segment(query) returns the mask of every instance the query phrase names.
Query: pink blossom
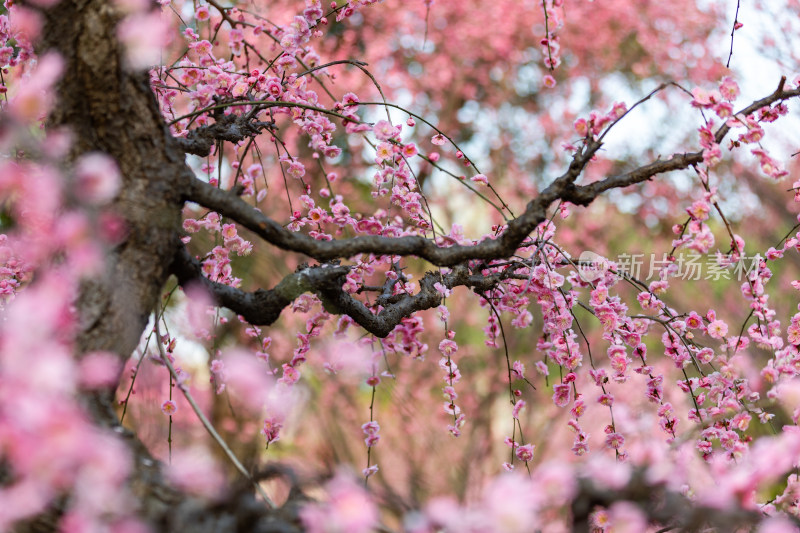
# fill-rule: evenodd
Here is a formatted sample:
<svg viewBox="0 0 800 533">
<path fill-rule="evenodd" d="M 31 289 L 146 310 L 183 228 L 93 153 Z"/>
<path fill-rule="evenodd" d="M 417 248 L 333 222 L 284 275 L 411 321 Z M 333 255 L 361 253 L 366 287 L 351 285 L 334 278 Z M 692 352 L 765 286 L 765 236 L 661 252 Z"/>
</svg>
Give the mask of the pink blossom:
<svg viewBox="0 0 800 533">
<path fill-rule="evenodd" d="M 596 509 L 590 516 L 590 522 L 594 530 L 605 531 L 612 525 L 608 511 L 604 509 Z"/>
<path fill-rule="evenodd" d="M 379 433 L 380 429 L 379 424 L 375 421 L 371 421 L 362 425 L 362 429 L 365 435 L 365 443 L 368 448 L 375 446 L 380 439 Z"/>
<path fill-rule="evenodd" d="M 223 371 L 224 367 L 223 360 L 215 359 L 211 361 L 209 370 L 212 374 L 221 375 Z"/>
<path fill-rule="evenodd" d="M 382 141 L 386 141 L 395 136 L 397 132 L 395 128 L 389 121 L 385 120 L 380 120 L 375 124 L 373 128 L 373 132 L 378 139 Z"/>
<path fill-rule="evenodd" d="M 188 233 L 194 233 L 198 232 L 201 228 L 200 223 L 194 219 L 188 218 L 183 220 L 183 229 Z"/>
<path fill-rule="evenodd" d="M 606 440 L 606 446 L 613 449 L 617 449 L 621 448 L 624 444 L 625 440 L 623 436 L 618 433 L 614 432 L 607 435 Z"/>
<path fill-rule="evenodd" d="M 727 118 L 733 116 L 733 105 L 729 102 L 722 102 L 715 104 L 712 108 L 717 115 L 721 118 Z"/>
<path fill-rule="evenodd" d="M 700 350 L 697 354 L 697 360 L 702 363 L 707 364 L 711 362 L 714 358 L 714 353 L 712 349 L 707 347 Z"/>
<path fill-rule="evenodd" d="M 266 439 L 267 444 L 275 442 L 280 439 L 280 432 L 283 427 L 283 423 L 277 417 L 271 417 L 264 420 L 261 433 Z"/>
<path fill-rule="evenodd" d="M 685 322 L 687 326 L 693 329 L 699 329 L 703 324 L 702 316 L 701 318 L 696 312 L 692 311 L 687 318 Z"/>
<path fill-rule="evenodd" d="M 704 164 L 710 167 L 715 167 L 721 161 L 722 155 L 721 151 L 718 145 L 714 144 L 713 146 L 703 151 Z"/>
<path fill-rule="evenodd" d="M 488 185 L 488 179 L 485 175 L 481 174 L 477 174 L 471 178 L 471 181 L 484 185 Z"/>
<path fill-rule="evenodd" d="M 603 405 L 610 407 L 614 404 L 613 403 L 614 399 L 612 395 L 608 394 L 603 394 L 598 398 L 597 402 Z"/>
<path fill-rule="evenodd" d="M 512 409 L 512 417 L 518 420 L 520 412 L 526 407 L 526 402 L 523 400 L 518 400 L 514 405 Z"/>
<path fill-rule="evenodd" d="M 366 533 L 373 531 L 378 523 L 379 516 L 377 507 L 363 488 L 344 472 L 340 472 L 324 486 L 329 498 L 324 502 L 307 504 L 300 510 L 300 517 L 308 533 L 328 533 L 333 532 Z"/>
<path fill-rule="evenodd" d="M 182 490 L 212 500 L 220 496 L 225 487 L 225 475 L 212 454 L 205 447 L 194 446 L 190 448 L 177 449 L 173 452 L 171 462 L 166 470 L 169 481 Z"/>
<path fill-rule="evenodd" d="M 97 152 L 82 155 L 77 162 L 75 171 L 77 179 L 77 187 L 79 196 L 90 204 L 105 204 L 112 200 L 117 194 L 121 181 L 121 177 L 116 163 L 110 156 Z"/>
<path fill-rule="evenodd" d="M 518 360 L 513 362 L 512 369 L 512 377 L 515 379 L 524 379 L 525 366 L 522 362 Z"/>
<path fill-rule="evenodd" d="M 376 148 L 376 162 L 380 163 L 386 161 L 391 161 L 393 158 L 393 148 L 391 144 L 387 142 L 381 142 Z"/>
<path fill-rule="evenodd" d="M 195 42 L 189 44 L 189 48 L 194 50 L 198 55 L 203 56 L 210 54 L 212 49 L 212 46 L 210 42 L 206 40 L 203 40 Z"/>
<path fill-rule="evenodd" d="M 248 92 L 250 85 L 246 82 L 239 81 L 241 82 L 237 82 L 231 90 L 231 95 L 237 98 L 242 97 Z"/>
<path fill-rule="evenodd" d="M 280 379 L 279 382 L 287 385 L 291 385 L 295 383 L 299 380 L 300 376 L 300 372 L 295 368 L 287 364 L 283 364 L 282 367 L 283 371 L 283 375 Z"/>
<path fill-rule="evenodd" d="M 771 247 L 766 251 L 765 256 L 770 260 L 776 260 L 782 258 L 784 253 L 782 250 L 777 250 L 773 247 Z"/>
<path fill-rule="evenodd" d="M 580 438 L 576 438 L 571 449 L 574 455 L 578 456 L 582 456 L 589 453 L 589 449 L 588 445 L 587 438 L 584 437 Z"/>
<path fill-rule="evenodd" d="M 377 465 L 372 465 L 362 470 L 362 475 L 366 478 L 370 477 L 378 472 L 379 468 Z"/>
<path fill-rule="evenodd" d="M 80 375 L 81 385 L 91 389 L 112 386 L 116 385 L 117 380 L 121 371 L 121 365 L 118 359 L 115 355 L 108 352 L 93 352 L 84 356 L 80 362 Z"/>
<path fill-rule="evenodd" d="M 170 416 L 174 415 L 177 411 L 177 406 L 175 402 L 171 400 L 167 400 L 162 403 L 161 408 L 162 412 L 166 415 Z"/>
<path fill-rule="evenodd" d="M 526 462 L 530 462 L 533 458 L 534 451 L 534 447 L 531 443 L 526 445 L 523 445 L 516 448 L 515 453 L 516 457 L 520 460 Z"/>
<path fill-rule="evenodd" d="M 727 335 L 728 331 L 728 326 L 724 321 L 720 320 L 713 320 L 707 327 L 708 333 L 711 337 L 716 339 L 720 339 Z"/>
<path fill-rule="evenodd" d="M 38 64 L 31 76 L 20 83 L 11 100 L 10 111 L 17 118 L 25 122 L 32 122 L 42 119 L 50 110 L 54 102 L 55 96 L 53 92 L 54 83 L 61 77 L 64 67 L 64 61 L 59 55 L 53 52 L 49 52 L 40 57 Z"/>
<path fill-rule="evenodd" d="M 741 431 L 746 431 L 752 418 L 747 412 L 742 412 L 735 415 L 731 421 L 733 426 L 737 429 Z"/>
<path fill-rule="evenodd" d="M 283 87 L 279 79 L 272 77 L 267 80 L 265 88 L 270 97 L 276 100 L 280 99 L 283 93 Z"/>
<path fill-rule="evenodd" d="M 202 5 L 197 8 L 195 12 L 195 16 L 196 20 L 201 21 L 207 21 L 210 17 L 210 11 L 208 5 Z"/>
<path fill-rule="evenodd" d="M 710 107 L 721 100 L 721 94 L 716 90 L 708 91 L 700 87 L 696 87 L 691 91 L 694 98 L 692 105 L 696 107 Z"/>
<path fill-rule="evenodd" d="M 559 407 L 566 407 L 571 399 L 571 389 L 569 385 L 563 384 L 556 384 L 554 386 L 553 403 Z"/>
<path fill-rule="evenodd" d="M 440 294 L 444 297 L 450 297 L 452 293 L 452 290 L 447 288 L 446 286 L 439 282 L 435 282 L 433 285 L 434 289 Z"/>
<path fill-rule="evenodd" d="M 719 87 L 719 90 L 723 98 L 727 100 L 732 101 L 736 99 L 739 95 L 739 88 L 737 83 L 730 77 L 726 76 L 722 80 Z"/>
<path fill-rule="evenodd" d="M 127 64 L 132 70 L 141 70 L 158 63 L 165 48 L 171 42 L 171 24 L 169 18 L 161 13 L 159 9 L 146 12 L 132 14 L 121 21 L 117 29 L 117 36 L 125 47 Z"/>
<path fill-rule="evenodd" d="M 581 118 L 574 121 L 574 128 L 577 133 L 582 137 L 586 137 L 588 135 L 589 129 L 588 123 L 585 119 Z"/>
<path fill-rule="evenodd" d="M 612 107 L 612 109 L 609 114 L 609 116 L 612 120 L 616 120 L 622 118 L 627 111 L 627 105 L 623 102 L 615 102 Z"/>
<path fill-rule="evenodd" d="M 696 200 L 692 205 L 687 211 L 693 218 L 702 221 L 708 219 L 711 208 L 707 202 L 703 200 Z"/>
<path fill-rule="evenodd" d="M 408 143 L 403 146 L 402 151 L 403 155 L 407 158 L 410 158 L 416 156 L 418 152 L 416 145 L 413 143 Z"/>
<path fill-rule="evenodd" d="M 439 347 L 440 352 L 446 356 L 450 356 L 454 354 L 458 350 L 458 346 L 454 340 L 445 339 L 440 342 Z"/>
<path fill-rule="evenodd" d="M 763 149 L 753 149 L 752 153 L 757 156 L 762 170 L 765 174 L 776 179 L 782 178 L 789 173 Z"/>
<path fill-rule="evenodd" d="M 297 161 L 291 161 L 287 170 L 288 174 L 293 177 L 297 179 L 301 179 L 305 174 L 305 166 L 301 162 Z"/>
<path fill-rule="evenodd" d="M 549 370 L 547 366 L 544 362 L 540 361 L 535 362 L 535 366 L 538 372 L 545 376 L 549 376 Z"/>
<path fill-rule="evenodd" d="M 748 131 L 740 136 L 739 139 L 741 142 L 750 143 L 756 143 L 762 140 L 765 133 L 762 127 L 758 125 L 753 125 L 748 127 Z"/>
</svg>

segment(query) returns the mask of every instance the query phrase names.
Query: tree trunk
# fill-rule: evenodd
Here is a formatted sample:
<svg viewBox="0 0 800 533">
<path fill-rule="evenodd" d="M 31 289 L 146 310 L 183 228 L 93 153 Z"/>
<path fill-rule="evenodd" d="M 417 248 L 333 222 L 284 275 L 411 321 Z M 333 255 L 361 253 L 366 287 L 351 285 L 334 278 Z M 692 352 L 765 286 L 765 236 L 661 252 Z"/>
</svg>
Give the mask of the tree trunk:
<svg viewBox="0 0 800 533">
<path fill-rule="evenodd" d="M 76 344 L 77 355 L 96 350 L 108 350 L 126 361 L 136 347 L 170 272 L 170 266 L 178 245 L 184 192 L 192 174 L 185 162 L 185 155 L 169 132 L 150 86 L 147 72 L 135 73 L 125 70 L 123 50 L 116 37 L 116 26 L 123 15 L 107 0 L 64 0 L 43 13 L 45 21 L 39 53 L 55 50 L 64 58 L 65 71 L 58 87 L 58 102 L 50 117 L 48 128 L 66 127 L 72 134 L 73 142 L 70 160 L 85 152 L 100 151 L 114 157 L 122 173 L 122 186 L 111 209 L 127 223 L 125 239 L 106 255 L 106 275 L 84 283 L 77 304 L 80 326 Z M 188 496 L 168 485 L 161 474 L 161 467 L 135 435 L 122 428 L 114 410 L 114 390 L 85 396 L 86 407 L 97 424 L 121 434 L 136 462 L 130 488 L 138 499 L 142 517 L 157 531 L 297 531 L 296 526 L 281 518 L 287 511 L 271 512 L 253 497 L 250 488 L 234 490 L 226 501 L 212 505 Z M 60 510 L 56 505 L 49 514 L 22 526 L 18 531 L 54 531 Z"/>
</svg>

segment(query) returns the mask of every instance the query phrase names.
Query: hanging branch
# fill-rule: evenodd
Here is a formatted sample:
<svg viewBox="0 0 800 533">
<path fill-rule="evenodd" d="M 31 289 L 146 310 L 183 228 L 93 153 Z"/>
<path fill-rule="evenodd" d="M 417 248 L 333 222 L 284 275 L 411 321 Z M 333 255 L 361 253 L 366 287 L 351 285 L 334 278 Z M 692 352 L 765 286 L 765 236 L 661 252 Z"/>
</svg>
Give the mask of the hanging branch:
<svg viewBox="0 0 800 533">
<path fill-rule="evenodd" d="M 220 447 L 235 467 L 244 477 L 250 481 L 256 490 L 270 509 L 276 509 L 276 505 L 268 496 L 258 482 L 252 478 L 241 462 L 215 429 L 211 423 L 199 407 L 187 387 L 178 386 L 203 426 L 212 438 Z M 179 378 L 160 341 L 161 334 L 159 328 L 159 322 L 160 318 L 156 315 L 155 320 L 155 328 L 157 339 L 156 343 L 158 347 L 160 356 L 167 368 L 175 383 L 179 383 Z"/>
</svg>

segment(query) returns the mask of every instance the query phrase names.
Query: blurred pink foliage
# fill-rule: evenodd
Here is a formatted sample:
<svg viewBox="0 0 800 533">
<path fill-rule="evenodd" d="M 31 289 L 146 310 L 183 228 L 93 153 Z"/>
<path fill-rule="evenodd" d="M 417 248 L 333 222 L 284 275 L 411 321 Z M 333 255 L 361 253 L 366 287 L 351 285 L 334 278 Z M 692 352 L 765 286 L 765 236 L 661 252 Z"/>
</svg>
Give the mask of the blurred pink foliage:
<svg viewBox="0 0 800 533">
<path fill-rule="evenodd" d="M 438 251 L 504 241 L 517 217 L 566 169 L 577 169 L 568 189 L 596 196 L 547 203 L 547 215 L 508 257 L 425 264 L 403 253 L 359 253 L 347 258 L 340 289 L 363 313 L 349 312 L 310 280 L 312 267 L 265 245 L 253 227 L 214 210 L 187 204 L 180 239 L 197 262 L 202 282 L 180 288 L 171 281 L 136 351 L 122 367 L 116 353 L 77 353 L 78 295 L 126 238 L 126 225 L 113 211 L 127 183 L 115 159 L 104 153 L 70 154 L 71 132 L 47 127 L 61 77 L 71 76 L 61 55 L 33 51 L 43 24 L 39 10 L 57 2 L 38 0 L 33 9 L 5 1 L 0 20 L 2 94 L 0 201 L 0 532 L 41 513 L 65 495 L 64 531 L 146 531 L 127 482 L 133 466 L 129 449 L 115 433 L 94 424 L 85 400 L 94 390 L 116 388 L 119 416 L 167 466 L 165 475 L 175 487 L 215 503 L 223 499 L 236 472 L 203 432 L 214 426 L 250 466 L 281 461 L 291 466 L 318 497 L 301 505 L 300 518 L 308 532 L 367 532 L 386 524 L 409 531 L 567 531 L 586 521 L 594 531 L 644 531 L 665 524 L 629 487 L 658 488 L 708 513 L 745 510 L 765 532 L 797 531 L 799 507 L 800 323 L 798 280 L 797 148 L 775 140 L 790 123 L 800 80 L 784 78 L 762 94 L 772 100 L 756 105 L 743 100 L 737 76 L 721 62 L 719 32 L 744 30 L 723 2 L 455 2 L 295 1 L 219 3 L 118 1 L 112 4 L 128 71 L 145 71 L 170 134 L 189 145 L 210 128 L 233 125 L 248 133 L 197 149 L 189 163 L 202 183 L 231 191 L 291 233 L 322 243 L 346 238 L 425 238 Z M 264 326 L 215 305 L 220 296 L 270 286 L 286 301 L 280 323 Z M 613 153 L 599 147 L 630 124 L 629 114 L 682 146 L 673 156 L 661 155 L 660 138 Z M 364 332 L 362 319 L 418 297 L 434 303 L 409 310 L 386 336 Z M 686 282 L 682 256 L 707 256 L 706 268 L 727 280 Z M 626 258 L 643 250 L 664 258 L 647 276 L 627 276 Z M 632 175 L 673 160 L 683 179 Z M 642 110 L 652 96 L 676 123 L 656 124 Z M 619 496 L 580 511 L 591 490 Z M 800 3 L 788 0 L 785 13 L 797 18 Z M 201 425 L 194 410 L 210 413 Z"/>
</svg>

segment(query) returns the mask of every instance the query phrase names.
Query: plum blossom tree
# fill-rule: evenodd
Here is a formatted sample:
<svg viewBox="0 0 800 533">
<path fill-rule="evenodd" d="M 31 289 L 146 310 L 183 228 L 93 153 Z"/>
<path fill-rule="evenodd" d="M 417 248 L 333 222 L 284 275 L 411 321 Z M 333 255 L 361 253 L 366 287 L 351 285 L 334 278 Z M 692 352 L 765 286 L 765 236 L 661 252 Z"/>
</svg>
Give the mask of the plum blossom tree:
<svg viewBox="0 0 800 533">
<path fill-rule="evenodd" d="M 740 95 L 748 73 L 735 70 L 743 40 L 774 50 L 776 28 L 792 43 L 800 4 L 794 0 L 745 7 L 731 2 L 518 1 L 475 2 L 275 1 L 5 0 L 0 18 L 0 402 L 0 531 L 415 531 L 797 531 L 800 523 L 800 305 L 797 145 L 791 108 L 800 94 L 797 47 L 781 49 L 779 76 L 750 101 Z M 773 23 L 762 44 L 742 37 L 748 20 Z"/>
</svg>

